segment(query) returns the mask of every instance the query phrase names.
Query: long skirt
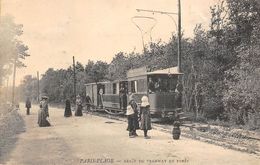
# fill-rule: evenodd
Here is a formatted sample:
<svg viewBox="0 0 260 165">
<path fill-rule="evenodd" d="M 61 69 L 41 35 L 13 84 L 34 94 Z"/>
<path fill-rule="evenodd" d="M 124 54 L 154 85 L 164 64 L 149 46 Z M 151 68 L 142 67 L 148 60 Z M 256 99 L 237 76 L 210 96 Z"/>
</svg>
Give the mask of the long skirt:
<svg viewBox="0 0 260 165">
<path fill-rule="evenodd" d="M 82 116 L 83 115 L 82 110 L 83 109 L 82 105 L 79 105 L 76 107 L 75 116 Z"/>
<path fill-rule="evenodd" d="M 43 110 L 39 110 L 38 117 L 38 125 L 41 127 L 49 127 L 51 125 L 47 119 L 47 115 L 45 111 Z"/>
<path fill-rule="evenodd" d="M 30 115 L 30 108 L 27 107 L 27 109 L 26 114 L 29 115 Z"/>
<path fill-rule="evenodd" d="M 69 117 L 72 116 L 71 108 L 70 107 L 66 107 L 65 110 L 64 115 L 65 117 Z"/>
<path fill-rule="evenodd" d="M 128 131 L 134 131 L 138 129 L 140 129 L 138 119 L 138 115 L 136 112 L 135 114 L 127 116 L 128 122 L 127 132 Z"/>
<path fill-rule="evenodd" d="M 140 125 L 141 130 L 151 130 L 152 129 L 151 124 L 151 122 L 150 113 L 146 113 L 148 112 L 141 114 L 141 118 Z"/>
</svg>

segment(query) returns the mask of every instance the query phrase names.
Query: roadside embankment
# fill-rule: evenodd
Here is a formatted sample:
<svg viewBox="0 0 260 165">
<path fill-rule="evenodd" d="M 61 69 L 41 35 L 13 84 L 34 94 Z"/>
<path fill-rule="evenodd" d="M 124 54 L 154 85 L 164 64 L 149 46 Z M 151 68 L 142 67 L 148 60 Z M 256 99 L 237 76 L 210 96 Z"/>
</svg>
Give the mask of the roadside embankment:
<svg viewBox="0 0 260 165">
<path fill-rule="evenodd" d="M 3 155 L 9 152 L 9 151 L 13 148 L 8 145 L 10 147 L 6 148 L 7 144 L 12 144 L 11 146 L 14 146 L 15 144 L 16 138 L 17 140 L 16 134 L 20 133 L 20 132 L 24 131 L 25 128 L 23 127 L 25 126 L 24 121 L 20 114 L 19 115 L 18 110 L 14 109 L 9 106 L 3 105 L 1 105 L 0 108 L 0 162 L 2 161 L 1 159 L 2 155 Z"/>
</svg>

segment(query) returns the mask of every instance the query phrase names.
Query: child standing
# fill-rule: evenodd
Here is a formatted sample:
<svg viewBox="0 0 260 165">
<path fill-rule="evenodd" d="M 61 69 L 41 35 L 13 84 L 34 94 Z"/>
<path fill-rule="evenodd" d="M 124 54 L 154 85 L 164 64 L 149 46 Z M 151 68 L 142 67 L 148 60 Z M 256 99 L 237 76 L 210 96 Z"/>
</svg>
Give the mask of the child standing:
<svg viewBox="0 0 260 165">
<path fill-rule="evenodd" d="M 141 100 L 142 102 L 140 108 L 140 114 L 139 116 L 141 124 L 140 127 L 142 131 L 143 129 L 144 133 L 144 137 L 145 139 L 149 139 L 151 137 L 147 135 L 148 130 L 151 130 L 152 129 L 151 124 L 150 106 L 149 103 L 148 98 L 147 96 L 143 96 Z"/>
<path fill-rule="evenodd" d="M 129 104 L 128 104 L 126 113 L 128 121 L 128 126 L 127 130 L 129 131 L 129 137 L 132 138 L 138 136 L 136 132 L 137 129 L 139 129 L 138 114 L 138 107 L 135 101 L 134 100 L 133 95 L 130 95 L 129 98 Z"/>
</svg>

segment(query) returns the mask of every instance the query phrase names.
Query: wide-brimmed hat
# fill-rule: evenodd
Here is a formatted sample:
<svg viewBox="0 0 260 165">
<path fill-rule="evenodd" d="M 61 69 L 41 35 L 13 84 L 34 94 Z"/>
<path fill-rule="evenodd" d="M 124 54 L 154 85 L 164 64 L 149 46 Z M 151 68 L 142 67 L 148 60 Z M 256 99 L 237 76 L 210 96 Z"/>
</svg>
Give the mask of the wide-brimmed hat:
<svg viewBox="0 0 260 165">
<path fill-rule="evenodd" d="M 48 97 L 44 95 L 45 96 L 41 96 L 42 99 L 48 99 Z"/>
<path fill-rule="evenodd" d="M 148 106 L 149 104 L 150 106 L 149 101 L 149 100 L 147 96 L 143 96 L 141 99 L 142 103 L 141 101 L 141 106 L 144 107 Z"/>
<path fill-rule="evenodd" d="M 78 95 L 77 94 L 76 98 L 80 98 L 82 96 Z"/>
</svg>

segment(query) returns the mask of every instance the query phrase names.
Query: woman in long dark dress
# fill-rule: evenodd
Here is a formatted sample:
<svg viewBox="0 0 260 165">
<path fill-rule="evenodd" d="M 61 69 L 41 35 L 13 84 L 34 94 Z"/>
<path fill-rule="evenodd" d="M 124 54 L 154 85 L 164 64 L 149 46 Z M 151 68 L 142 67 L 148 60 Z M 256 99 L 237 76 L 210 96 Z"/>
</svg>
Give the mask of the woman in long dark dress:
<svg viewBox="0 0 260 165">
<path fill-rule="evenodd" d="M 72 116 L 71 108 L 71 104 L 69 99 L 67 99 L 66 102 L 65 108 L 64 117 L 68 117 Z"/>
<path fill-rule="evenodd" d="M 78 95 L 76 99 L 76 107 L 75 116 L 82 116 L 83 115 L 82 110 L 83 109 L 81 97 Z"/>
<path fill-rule="evenodd" d="M 47 96 L 43 96 L 41 101 L 40 104 L 40 109 L 38 115 L 38 125 L 41 127 L 47 127 L 51 125 L 47 119 L 48 116 L 49 118 L 48 105 L 48 101 L 47 103 L 48 98 Z"/>
<path fill-rule="evenodd" d="M 149 103 L 148 98 L 147 96 L 143 96 L 141 100 L 142 102 L 140 108 L 140 127 L 142 131 L 143 129 L 144 133 L 144 137 L 145 139 L 149 139 L 151 137 L 146 134 L 149 132 L 147 131 L 152 129 L 151 124 L 150 106 Z"/>
</svg>

